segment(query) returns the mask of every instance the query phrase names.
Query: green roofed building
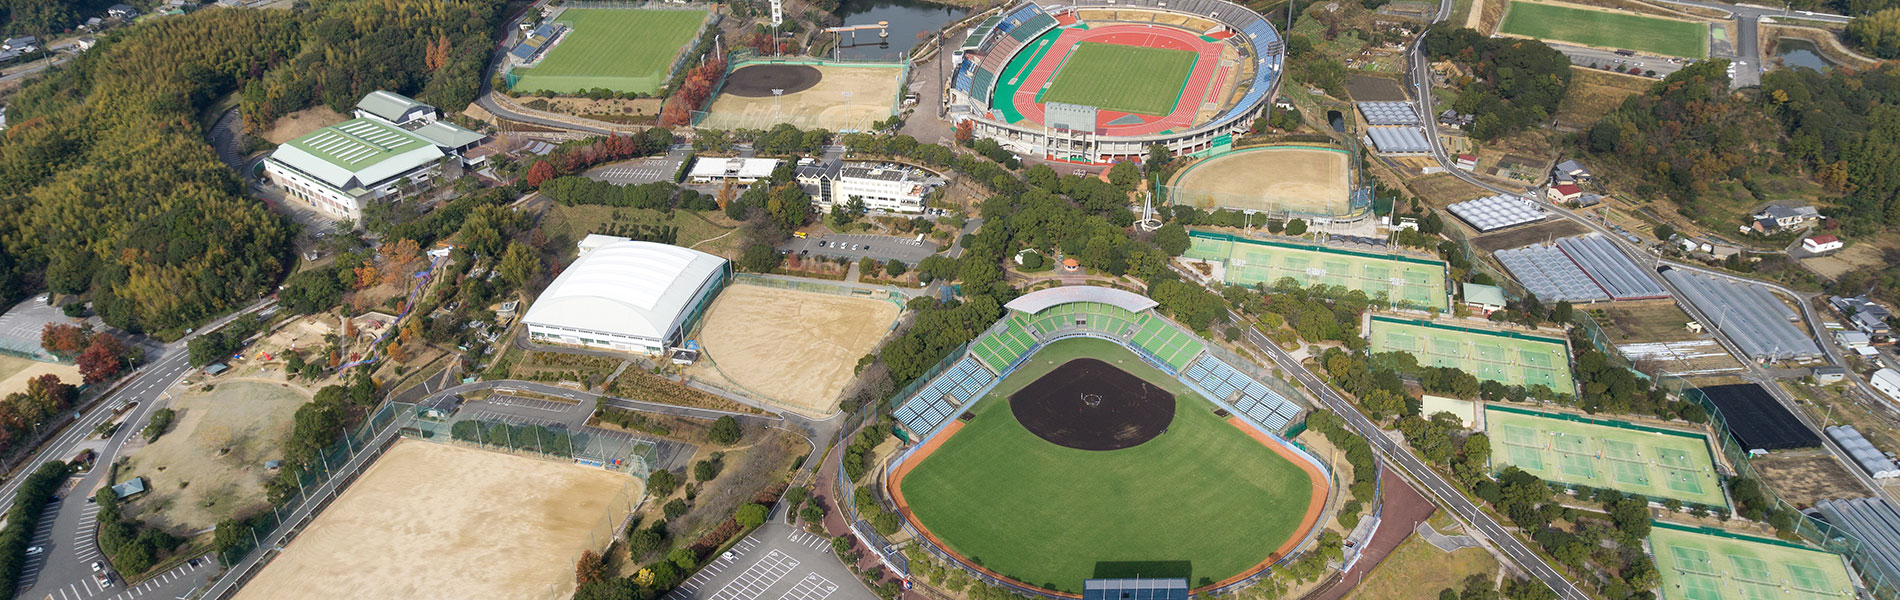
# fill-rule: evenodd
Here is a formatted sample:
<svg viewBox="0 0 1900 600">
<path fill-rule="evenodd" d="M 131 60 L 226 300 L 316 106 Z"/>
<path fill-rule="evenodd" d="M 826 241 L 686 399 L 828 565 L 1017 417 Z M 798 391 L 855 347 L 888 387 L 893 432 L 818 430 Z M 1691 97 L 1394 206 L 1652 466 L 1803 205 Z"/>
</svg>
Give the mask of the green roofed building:
<svg viewBox="0 0 1900 600">
<path fill-rule="evenodd" d="M 360 220 L 366 203 L 377 200 L 393 201 L 432 189 L 440 179 L 459 177 L 463 162 L 460 155 L 487 139 L 483 134 L 435 119 L 435 109 L 390 92 L 376 92 L 363 101 L 383 110 L 365 110 L 359 105 L 356 119 L 323 128 L 279 146 L 267 159 L 263 168 L 270 182 L 284 190 L 286 195 L 336 219 Z"/>
</svg>

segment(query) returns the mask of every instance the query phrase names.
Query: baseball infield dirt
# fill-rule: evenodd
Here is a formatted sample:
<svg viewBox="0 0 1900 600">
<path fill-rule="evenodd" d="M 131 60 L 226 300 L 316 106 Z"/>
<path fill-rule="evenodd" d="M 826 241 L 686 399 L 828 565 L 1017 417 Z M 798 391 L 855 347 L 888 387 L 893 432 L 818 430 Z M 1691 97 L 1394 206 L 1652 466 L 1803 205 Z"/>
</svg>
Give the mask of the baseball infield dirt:
<svg viewBox="0 0 1900 600">
<path fill-rule="evenodd" d="M 413 598 L 510 599 L 565 598 L 572 594 L 574 561 L 590 544 L 603 549 L 607 540 L 590 540 L 590 535 L 611 535 L 611 525 L 597 532 L 611 505 L 621 517 L 629 499 L 638 499 L 639 481 L 622 473 L 456 446 L 406 440 L 396 443 L 236 595 L 241 599 Z"/>
<path fill-rule="evenodd" d="M 1069 361 L 1011 395 L 1009 399 L 1013 415 L 1030 432 L 1047 441 L 1065 447 L 1096 451 L 1113 450 L 1138 446 L 1166 432 L 1175 415 L 1176 400 L 1173 394 L 1099 359 L 1082 358 Z"/>
<path fill-rule="evenodd" d="M 858 360 L 873 349 L 888 332 L 898 313 L 898 306 L 886 301 L 735 283 L 723 291 L 711 307 L 697 338 L 718 369 L 704 363 L 694 366 L 697 373 L 715 379 L 723 377 L 751 393 L 763 395 L 805 412 L 824 414 L 835 410 L 840 392 L 851 379 Z"/>
</svg>

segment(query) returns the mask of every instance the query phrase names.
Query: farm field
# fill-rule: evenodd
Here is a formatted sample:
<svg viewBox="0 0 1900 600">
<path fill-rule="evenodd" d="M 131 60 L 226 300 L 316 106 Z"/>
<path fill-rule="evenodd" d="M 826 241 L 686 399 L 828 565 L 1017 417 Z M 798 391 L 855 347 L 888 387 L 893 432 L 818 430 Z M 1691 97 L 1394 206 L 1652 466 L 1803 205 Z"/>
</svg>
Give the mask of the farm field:
<svg viewBox="0 0 1900 600">
<path fill-rule="evenodd" d="M 1049 87 L 1038 97 L 1037 101 L 1090 105 L 1105 110 L 1160 116 L 1170 114 L 1181 97 L 1197 55 L 1190 51 L 1099 43 L 1081 42 L 1065 59 Z"/>
<path fill-rule="evenodd" d="M 695 37 L 707 13 L 700 10 L 567 9 L 556 20 L 572 29 L 536 66 L 514 69 L 520 78 L 513 88 L 520 91 L 548 91 L 567 93 L 596 88 L 605 88 L 623 92 L 654 92 L 664 84 L 675 59 Z"/>
<path fill-rule="evenodd" d="M 1669 56 L 1701 59 L 1707 57 L 1708 26 L 1702 23 L 1565 5 L 1515 0 L 1510 3 L 1498 33 L 1612 49 L 1626 49 Z"/>
</svg>

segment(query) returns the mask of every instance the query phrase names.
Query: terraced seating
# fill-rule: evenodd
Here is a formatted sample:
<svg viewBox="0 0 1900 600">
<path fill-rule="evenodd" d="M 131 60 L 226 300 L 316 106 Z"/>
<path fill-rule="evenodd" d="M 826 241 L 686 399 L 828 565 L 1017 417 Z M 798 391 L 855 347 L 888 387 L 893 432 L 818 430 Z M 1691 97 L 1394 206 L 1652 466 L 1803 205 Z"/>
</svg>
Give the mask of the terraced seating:
<svg viewBox="0 0 1900 600">
<path fill-rule="evenodd" d="M 973 80 L 974 63 L 967 60 L 958 65 L 955 73 L 954 84 L 955 89 L 968 93 L 971 91 Z"/>
<path fill-rule="evenodd" d="M 1054 18 L 1046 14 L 1035 14 L 1009 32 L 1010 36 L 1020 41 L 1025 42 L 1055 27 L 1057 23 Z"/>
<path fill-rule="evenodd" d="M 1181 379 L 1199 386 L 1256 422 L 1274 431 L 1284 430 L 1300 413 L 1299 407 L 1275 393 L 1268 387 L 1225 362 L 1210 355 L 1203 355 L 1183 372 Z"/>
<path fill-rule="evenodd" d="M 892 414 L 909 431 L 919 433 L 929 431 L 958 412 L 961 407 L 969 403 L 995 379 L 995 374 L 983 366 L 975 355 L 967 355 L 929 382 Z"/>
<path fill-rule="evenodd" d="M 993 72 L 978 66 L 974 70 L 971 92 L 971 96 L 987 105 L 989 96 L 996 78 Z"/>
<path fill-rule="evenodd" d="M 1202 351 L 1204 344 L 1192 334 L 1172 325 L 1160 317 L 1144 314 L 1137 321 L 1137 331 L 1129 340 L 1177 370 L 1184 368 L 1193 357 Z"/>
<path fill-rule="evenodd" d="M 994 372 L 1002 372 L 1036 345 L 1036 337 L 1025 329 L 1023 322 L 1018 316 L 1013 315 L 1006 318 L 1006 327 L 994 334 L 979 339 L 971 346 L 970 354 L 976 357 Z"/>
</svg>

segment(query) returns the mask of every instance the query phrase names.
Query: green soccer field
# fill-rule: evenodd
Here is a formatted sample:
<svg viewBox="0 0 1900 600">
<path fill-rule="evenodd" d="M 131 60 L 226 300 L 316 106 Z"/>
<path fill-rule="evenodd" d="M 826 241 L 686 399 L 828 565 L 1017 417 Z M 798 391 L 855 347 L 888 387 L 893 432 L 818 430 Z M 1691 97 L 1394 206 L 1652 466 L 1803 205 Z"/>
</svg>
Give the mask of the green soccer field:
<svg viewBox="0 0 1900 600">
<path fill-rule="evenodd" d="M 702 10 L 567 9 L 556 20 L 573 28 L 535 67 L 514 69 L 513 73 L 520 78 L 513 88 L 523 92 L 546 90 L 563 94 L 601 87 L 622 92 L 655 92 L 664 84 L 675 59 L 686 45 L 691 43 L 707 13 Z"/>
<path fill-rule="evenodd" d="M 1369 336 L 1371 352 L 1397 351 L 1413 354 L 1423 366 L 1458 368 L 1482 380 L 1527 387 L 1543 385 L 1556 392 L 1572 394 L 1576 392 L 1567 349 L 1562 339 L 1509 332 L 1495 332 L 1443 325 L 1425 321 L 1374 316 L 1370 320 Z"/>
<path fill-rule="evenodd" d="M 1554 414 L 1489 404 L 1485 409 L 1486 431 L 1492 450 L 1493 466 L 1498 470 L 1512 465 L 1550 482 L 1614 489 L 1655 499 L 1673 498 L 1684 502 L 1724 508 L 1728 504 L 1720 486 L 1706 437 L 1697 433 L 1649 427 L 1564 414 Z"/>
<path fill-rule="evenodd" d="M 1104 110 L 1159 116 L 1171 114 L 1182 94 L 1198 55 L 1190 51 L 1099 43 L 1081 42 L 1071 51 L 1057 71 L 1050 86 L 1039 95 L 1036 101 L 1089 105 Z"/>
<path fill-rule="evenodd" d="M 1300 528 L 1313 485 L 1301 469 L 1214 415 L 1210 404 L 1118 345 L 1098 339 L 1073 338 L 1050 343 L 974 407 L 975 418 L 901 479 L 902 494 L 918 520 L 957 553 L 991 570 L 1032 585 L 1074 593 L 1091 577 L 1188 577 L 1195 587 L 1236 575 L 1263 561 Z M 1176 394 L 1176 417 L 1165 434 L 1137 447 L 1103 452 L 1070 449 L 1044 441 L 1015 421 L 1006 397 L 1062 363 L 1083 356 L 1104 360 Z"/>
<path fill-rule="evenodd" d="M 1756 600 L 1775 599 L 1804 600 L 1855 599 L 1854 585 L 1841 556 L 1779 540 L 1749 536 L 1712 529 L 1655 522 L 1649 537 L 1652 556 L 1660 577 L 1661 598 L 1668 600 Z"/>
<path fill-rule="evenodd" d="M 1608 49 L 1626 49 L 1669 56 L 1692 58 L 1707 58 L 1709 29 L 1705 24 L 1624 13 L 1617 13 L 1515 0 L 1510 5 L 1498 32 L 1547 40 L 1562 41 Z"/>
</svg>

